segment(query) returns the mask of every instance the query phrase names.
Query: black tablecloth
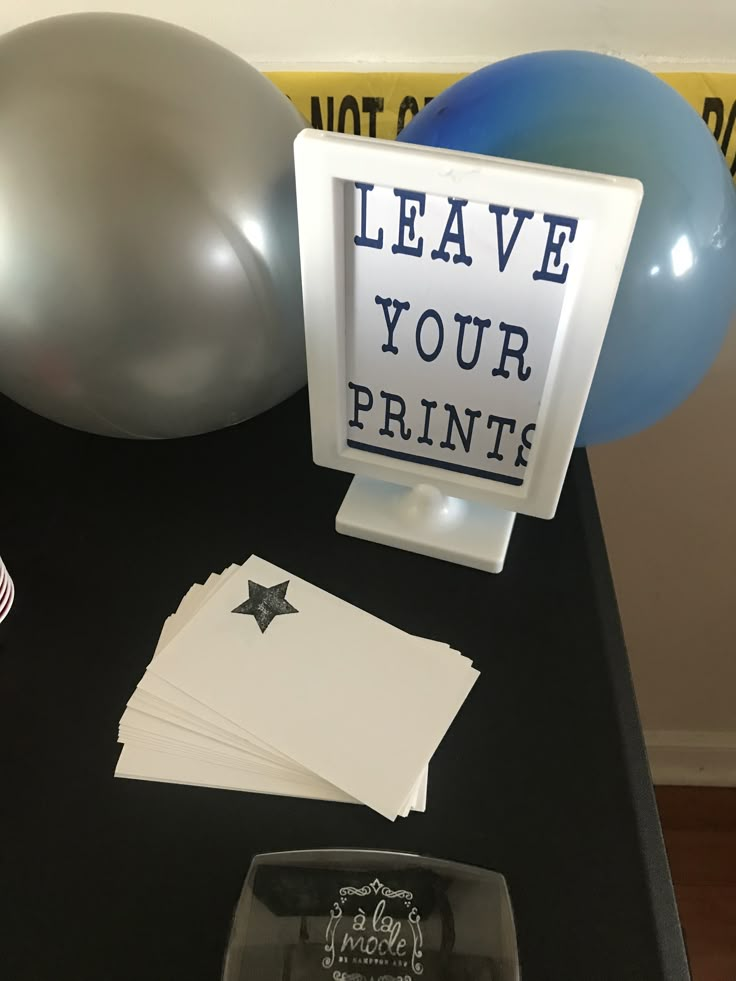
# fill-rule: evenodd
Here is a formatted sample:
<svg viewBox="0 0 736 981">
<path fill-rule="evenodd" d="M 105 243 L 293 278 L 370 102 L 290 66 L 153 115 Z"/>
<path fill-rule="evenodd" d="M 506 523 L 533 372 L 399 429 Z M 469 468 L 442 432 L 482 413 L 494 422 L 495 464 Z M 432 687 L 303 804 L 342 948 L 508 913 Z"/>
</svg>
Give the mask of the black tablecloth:
<svg viewBox="0 0 736 981">
<path fill-rule="evenodd" d="M 555 520 L 517 519 L 505 571 L 497 577 L 335 534 L 334 518 L 350 478 L 312 465 L 305 394 L 232 430 L 181 441 L 128 443 L 65 430 L 0 399 L 0 551 L 17 585 L 16 607 L 0 629 L 2 836 L 0 976 L 15 981 L 216 981 L 232 909 L 254 853 L 325 846 L 373 847 L 418 852 L 496 869 L 507 877 L 515 910 L 524 981 L 679 981 L 688 975 L 621 631 L 585 454 L 576 452 Z M 151 655 L 162 622 L 191 584 L 253 552 L 410 632 L 452 643 L 479 666 L 482 676 L 432 762 L 427 813 L 390 823 L 366 808 L 114 779 L 117 722 Z"/>
</svg>

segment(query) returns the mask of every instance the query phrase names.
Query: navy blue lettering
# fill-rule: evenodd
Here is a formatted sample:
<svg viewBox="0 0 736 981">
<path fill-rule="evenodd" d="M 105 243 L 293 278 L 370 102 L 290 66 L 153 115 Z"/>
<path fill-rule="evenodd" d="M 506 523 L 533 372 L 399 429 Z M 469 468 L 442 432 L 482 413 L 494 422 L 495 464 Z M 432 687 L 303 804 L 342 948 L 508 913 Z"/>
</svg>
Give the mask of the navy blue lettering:
<svg viewBox="0 0 736 981">
<path fill-rule="evenodd" d="M 481 416 L 481 410 L 473 410 L 466 408 L 464 411 L 468 419 L 467 431 L 463 431 L 458 413 L 456 407 L 450 403 L 446 403 L 444 407 L 448 414 L 448 425 L 447 434 L 445 440 L 440 443 L 440 447 L 449 449 L 453 451 L 456 449 L 456 445 L 452 442 L 453 429 L 456 429 L 465 451 L 469 453 L 475 420 Z"/>
<path fill-rule="evenodd" d="M 431 413 L 437 406 L 437 402 L 424 399 L 421 399 L 421 404 L 425 409 L 424 430 L 422 436 L 418 437 L 417 442 L 428 445 L 433 445 L 433 440 L 428 436 L 429 430 Z"/>
<path fill-rule="evenodd" d="M 410 305 L 408 301 L 402 301 L 394 300 L 376 295 L 375 298 L 375 303 L 382 306 L 386 323 L 388 334 L 388 342 L 382 345 L 381 350 L 386 353 L 398 354 L 398 349 L 393 343 L 394 334 L 399 318 L 402 312 L 409 309 Z M 389 312 L 389 308 L 393 306 L 393 316 Z"/>
<path fill-rule="evenodd" d="M 379 430 L 379 434 L 393 438 L 395 434 L 392 430 L 390 425 L 391 421 L 397 422 L 399 426 L 399 432 L 402 439 L 406 440 L 411 437 L 411 429 L 405 426 L 404 419 L 406 411 L 406 404 L 403 398 L 397 395 L 383 391 L 380 394 L 385 402 L 385 417 L 384 426 Z M 398 407 L 396 411 L 391 409 L 394 404 Z"/>
<path fill-rule="evenodd" d="M 497 236 L 499 271 L 504 272 L 517 240 L 524 221 L 533 217 L 533 211 L 515 208 L 513 212 L 516 222 L 507 246 L 504 248 L 503 233 L 503 217 L 509 213 L 509 208 L 496 205 L 489 205 L 489 211 L 495 215 Z"/>
<path fill-rule="evenodd" d="M 532 369 L 524 364 L 524 357 L 528 344 L 528 335 L 526 330 L 522 327 L 501 322 L 498 327 L 504 334 L 503 347 L 498 368 L 492 369 L 492 376 L 510 377 L 510 373 L 505 366 L 508 358 L 515 358 L 518 362 L 517 371 L 519 380 L 526 381 L 530 376 Z M 511 347 L 511 337 L 521 338 L 518 347 Z"/>
<path fill-rule="evenodd" d="M 447 198 L 451 208 L 439 248 L 431 252 L 431 259 L 440 259 L 445 262 L 449 262 L 450 256 L 446 246 L 451 243 L 458 246 L 458 253 L 452 257 L 455 264 L 462 263 L 469 267 L 472 263 L 472 258 L 466 254 L 462 208 L 468 203 L 466 199 L 452 198 Z M 456 225 L 456 230 L 452 229 Z"/>
<path fill-rule="evenodd" d="M 507 426 L 509 433 L 513 434 L 516 427 L 516 420 L 508 418 L 492 415 L 488 415 L 487 428 L 492 431 L 494 425 L 498 425 L 495 442 L 493 449 L 487 453 L 487 458 L 501 461 L 504 457 L 500 450 L 500 446 L 504 431 Z"/>
<path fill-rule="evenodd" d="M 454 318 L 459 326 L 457 350 L 457 360 L 459 367 L 467 370 L 471 370 L 477 365 L 480 354 L 483 335 L 483 331 L 491 326 L 491 319 L 472 318 L 472 322 L 477 328 L 475 347 L 472 358 L 469 361 L 464 359 L 463 352 L 465 333 L 465 328 L 471 321 L 471 315 L 464 316 L 458 313 Z"/>
<path fill-rule="evenodd" d="M 400 200 L 398 236 L 397 244 L 392 246 L 392 254 L 403 254 L 418 257 L 422 256 L 423 244 L 423 237 L 416 239 L 415 224 L 417 214 L 422 217 L 425 211 L 426 195 L 423 193 L 398 189 L 394 189 L 394 193 Z M 416 241 L 416 245 L 412 246 L 406 244 L 405 235 L 408 231 L 408 241 L 412 242 Z M 410 206 L 407 213 L 407 201 L 412 201 L 416 203 Z"/>
<path fill-rule="evenodd" d="M 569 264 L 565 263 L 560 273 L 554 273 L 549 270 L 550 258 L 555 269 L 559 268 L 562 260 L 562 249 L 569 237 L 563 231 L 555 238 L 558 228 L 564 228 L 568 230 L 570 243 L 574 242 L 578 223 L 577 219 L 548 214 L 544 214 L 544 221 L 550 225 L 545 251 L 540 269 L 532 273 L 532 279 L 537 280 L 542 280 L 560 284 L 565 283 L 569 269 Z"/>
<path fill-rule="evenodd" d="M 371 391 L 366 387 L 355 383 L 349 382 L 347 387 L 354 392 L 353 407 L 353 418 L 349 420 L 348 425 L 353 428 L 364 429 L 363 423 L 359 421 L 359 413 L 365 411 L 370 411 L 373 406 L 373 396 Z M 361 402 L 360 398 L 361 394 L 367 396 L 366 400 Z"/>
<path fill-rule="evenodd" d="M 376 238 L 369 238 L 367 235 L 367 196 L 369 191 L 373 190 L 374 185 L 366 183 L 356 182 L 355 187 L 359 190 L 361 198 L 361 230 L 359 235 L 354 236 L 354 245 L 361 246 L 377 249 L 383 248 L 383 228 L 378 229 L 378 234 Z"/>
<path fill-rule="evenodd" d="M 442 348 L 444 339 L 444 327 L 439 314 L 436 310 L 428 309 L 422 315 L 417 323 L 416 334 L 416 344 L 417 350 L 420 356 L 424 361 L 429 362 L 434 361 L 438 356 Z M 424 324 L 428 319 L 432 319 L 436 322 L 437 328 L 437 342 L 434 351 L 427 353 L 424 348 L 422 342 L 422 335 Z"/>
<path fill-rule="evenodd" d="M 524 457 L 523 450 L 525 449 L 530 450 L 532 446 L 531 442 L 528 437 L 534 431 L 536 427 L 534 423 L 526 425 L 521 433 L 521 443 L 518 448 L 515 463 L 515 467 L 526 467 L 528 463 L 528 459 Z"/>
</svg>

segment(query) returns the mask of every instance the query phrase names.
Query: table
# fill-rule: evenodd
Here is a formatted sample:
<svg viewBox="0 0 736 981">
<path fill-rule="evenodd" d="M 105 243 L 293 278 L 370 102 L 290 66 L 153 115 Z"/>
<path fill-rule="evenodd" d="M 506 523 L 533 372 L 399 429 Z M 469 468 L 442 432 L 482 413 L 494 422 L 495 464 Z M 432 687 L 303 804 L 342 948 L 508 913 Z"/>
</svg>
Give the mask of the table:
<svg viewBox="0 0 736 981">
<path fill-rule="evenodd" d="M 17 585 L 16 607 L 0 629 L 2 840 L 0 976 L 17 981 L 217 981 L 233 908 L 253 854 L 325 846 L 370 847 L 412 851 L 495 869 L 506 875 L 515 909 L 524 981 L 685 981 L 689 976 L 592 484 L 584 451 L 576 451 L 554 521 L 518 518 L 504 573 L 494 576 L 335 534 L 334 518 L 350 478 L 312 465 L 306 396 L 301 393 L 267 414 L 227 431 L 174 442 L 117 441 L 67 430 L 0 398 L 0 551 Z M 479 666 L 481 678 L 431 764 L 428 811 L 393 824 L 361 807 L 113 779 L 118 718 L 150 658 L 162 622 L 191 584 L 254 552 L 408 631 L 450 642 Z"/>
</svg>

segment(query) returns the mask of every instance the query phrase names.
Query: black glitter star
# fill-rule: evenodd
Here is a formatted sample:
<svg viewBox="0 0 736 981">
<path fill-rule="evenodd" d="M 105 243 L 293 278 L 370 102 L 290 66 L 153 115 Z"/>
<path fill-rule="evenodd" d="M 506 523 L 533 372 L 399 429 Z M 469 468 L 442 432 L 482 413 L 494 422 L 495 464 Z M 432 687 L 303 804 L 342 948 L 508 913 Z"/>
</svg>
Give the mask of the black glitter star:
<svg viewBox="0 0 736 981">
<path fill-rule="evenodd" d="M 271 587 L 266 587 L 249 580 L 249 598 L 230 612 L 241 614 L 253 615 L 262 633 L 264 633 L 274 618 L 279 615 L 300 612 L 286 600 L 285 596 L 289 580 Z"/>
</svg>

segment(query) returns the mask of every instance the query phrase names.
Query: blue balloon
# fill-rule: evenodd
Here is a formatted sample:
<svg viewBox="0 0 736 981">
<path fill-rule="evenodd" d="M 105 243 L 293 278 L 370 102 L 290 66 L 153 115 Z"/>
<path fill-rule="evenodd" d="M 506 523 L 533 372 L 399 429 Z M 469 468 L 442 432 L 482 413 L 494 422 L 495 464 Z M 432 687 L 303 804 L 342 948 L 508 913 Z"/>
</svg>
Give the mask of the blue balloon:
<svg viewBox="0 0 736 981">
<path fill-rule="evenodd" d="M 697 386 L 719 351 L 736 307 L 736 195 L 730 174 L 716 142 L 700 117 L 672 88 L 648 72 L 622 60 L 599 54 L 571 51 L 533 53 L 501 61 L 469 75 L 438 96 L 411 121 L 398 137 L 402 141 L 636 178 L 643 182 L 645 196 L 578 436 L 579 446 L 603 442 L 636 432 L 666 415 Z"/>
</svg>

